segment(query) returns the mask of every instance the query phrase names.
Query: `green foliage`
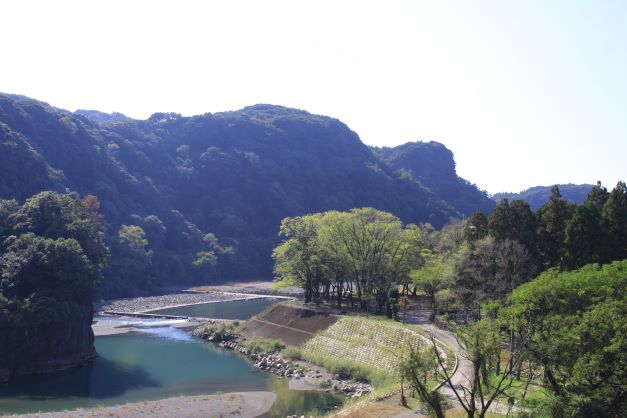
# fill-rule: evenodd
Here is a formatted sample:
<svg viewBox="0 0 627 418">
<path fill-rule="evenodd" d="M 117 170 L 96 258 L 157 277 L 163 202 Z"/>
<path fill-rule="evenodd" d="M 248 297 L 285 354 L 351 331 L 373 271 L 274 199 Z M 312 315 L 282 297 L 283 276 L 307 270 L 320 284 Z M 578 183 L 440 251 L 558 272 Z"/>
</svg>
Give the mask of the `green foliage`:
<svg viewBox="0 0 627 418">
<path fill-rule="evenodd" d="M 281 341 L 273 339 L 269 339 L 258 337 L 251 337 L 239 340 L 239 345 L 247 349 L 251 353 L 262 355 L 268 355 L 279 351 L 285 348 L 285 345 Z"/>
<path fill-rule="evenodd" d="M 551 198 L 536 212 L 537 226 L 537 243 L 539 256 L 545 268 L 560 265 L 564 257 L 564 245 L 566 225 L 575 210 L 575 205 L 569 203 L 563 199 L 557 186 L 553 186 L 551 190 Z"/>
<path fill-rule="evenodd" d="M 627 186 L 624 182 L 619 181 L 615 188 L 611 191 L 602 209 L 602 221 L 606 231 L 608 240 L 608 248 L 607 261 L 622 259 L 627 257 Z"/>
<path fill-rule="evenodd" d="M 566 405 L 572 416 L 592 416 L 607 417 L 624 415 L 627 410 L 625 399 L 627 375 L 627 308 L 625 290 L 627 286 L 627 259 L 600 266 L 595 264 L 585 266 L 578 270 L 561 273 L 555 270 L 549 270 L 532 281 L 517 288 L 509 298 L 509 306 L 501 313 L 506 321 L 517 324 L 518 329 L 530 331 L 532 338 L 527 348 L 534 361 L 543 366 L 549 387 L 561 405 Z"/>
<path fill-rule="evenodd" d="M 433 297 L 441 287 L 444 280 L 453 275 L 453 264 L 451 259 L 443 256 L 434 255 L 430 250 L 424 250 L 422 254 L 424 259 L 424 264 L 421 268 L 411 271 L 410 276 L 414 285 L 416 287 L 427 295 Z"/>
<path fill-rule="evenodd" d="M 480 240 L 484 238 L 488 235 L 488 219 L 484 213 L 480 212 L 475 212 L 467 219 L 464 228 L 464 235 L 466 240 L 471 243 Z"/>
<path fill-rule="evenodd" d="M 477 186 L 461 178 L 456 174 L 455 165 L 452 152 L 439 142 L 424 142 L 416 141 L 390 148 L 386 147 L 373 149 L 375 154 L 386 164 L 398 172 L 401 177 L 429 188 L 449 204 L 457 209 L 460 214 L 467 216 L 474 212 L 480 211 L 486 213 L 490 213 L 495 205 L 487 195 L 486 191 L 481 191 Z"/>
<path fill-rule="evenodd" d="M 452 289 L 458 300 L 466 309 L 477 314 L 481 305 L 487 301 L 502 299 L 516 287 L 532 278 L 535 273 L 535 267 L 526 248 L 517 241 L 506 239 L 498 241 L 491 237 L 487 237 L 483 240 L 475 243 L 474 247 L 465 253 L 455 266 L 455 285 Z"/>
<path fill-rule="evenodd" d="M 148 245 L 148 240 L 145 239 L 145 233 L 141 227 L 134 225 L 122 225 L 119 230 L 118 235 L 120 244 L 125 245 L 133 252 L 143 252 Z"/>
<path fill-rule="evenodd" d="M 85 334 L 85 341 L 67 341 L 78 346 L 61 348 L 62 344 L 51 339 L 50 345 L 44 351 L 36 340 L 41 329 L 55 329 L 60 334 L 73 327 L 91 324 L 94 289 L 101 279 L 107 253 L 102 241 L 96 216 L 82 201 L 63 195 L 51 192 L 43 192 L 30 198 L 21 207 L 13 201 L 0 201 L 0 308 L 0 368 L 15 370 L 29 363 L 56 361 L 55 356 L 70 356 L 74 353 L 93 348 L 89 335 Z"/>
<path fill-rule="evenodd" d="M 433 349 L 427 348 L 417 349 L 412 347 L 407 358 L 402 361 L 399 368 L 403 380 L 407 380 L 410 384 L 428 413 L 443 418 L 446 401 L 445 396 L 435 389 L 434 377 L 437 378 L 437 363 Z"/>
<path fill-rule="evenodd" d="M 301 349 L 297 347 L 292 346 L 288 346 L 281 352 L 282 356 L 291 360 L 302 360 L 303 358 L 303 353 Z"/>
<path fill-rule="evenodd" d="M 120 226 L 134 225 L 142 228 L 148 241 L 147 251 L 153 251 L 150 283 L 121 281 L 118 276 L 119 268 L 106 270 L 109 285 L 102 290 L 105 297 L 142 291 L 151 284 L 203 282 L 219 278 L 270 277 L 272 273 L 271 251 L 278 244 L 277 227 L 283 218 L 336 209 L 370 206 L 393 213 L 407 223 L 430 222 L 438 228 L 465 210 L 464 206 L 489 212 L 493 205 L 485 196 L 456 176 L 451 152 L 440 144 L 424 144 L 413 158 L 426 170 L 436 170 L 445 162 L 449 176 L 445 180 L 438 175 L 416 181 L 401 178 L 340 121 L 278 106 L 256 105 L 238 111 L 186 117 L 177 114 L 159 113 L 146 120 L 134 120 L 119 114 L 109 115 L 93 111 L 79 111 L 74 114 L 25 97 L 0 94 L 0 198 L 16 199 L 21 202 L 27 197 L 43 190 L 73 190 L 82 195 L 98 195 L 109 228 L 105 230 L 107 246 L 116 247 Z M 210 230 L 220 240 L 220 247 L 234 249 L 236 256 L 213 249 L 203 238 Z M 218 258 L 218 265 L 212 266 L 210 251 Z M 439 179 L 441 187 L 429 188 Z M 448 198 L 459 200 L 459 204 L 448 202 Z M 457 193 L 458 189 L 468 190 L 466 194 Z"/>
<path fill-rule="evenodd" d="M 498 204 L 493 213 L 489 216 L 488 223 L 489 235 L 498 241 L 506 240 L 507 239 L 519 242 L 525 246 L 530 253 L 535 253 L 536 243 L 536 221 L 533 213 L 527 203 L 521 200 L 515 200 L 510 204 L 508 200 L 504 199 Z"/>
<path fill-rule="evenodd" d="M 363 309 L 367 308 L 367 300 L 373 298 L 378 313 L 382 313 L 386 304 L 392 307 L 388 295 L 391 289 L 409 280 L 409 272 L 424 262 L 421 251 L 423 243 L 421 230 L 414 226 L 404 227 L 398 218 L 391 214 L 371 208 L 362 208 L 344 212 L 329 211 L 324 213 L 284 219 L 279 233 L 287 239 L 274 250 L 275 273 L 282 282 L 303 287 L 306 303 L 324 296 L 330 301 L 331 295 L 329 288 L 333 285 L 337 303 L 341 305 L 344 286 L 355 286 L 357 300 Z"/>
<path fill-rule="evenodd" d="M 387 385 L 396 379 L 392 375 L 381 371 L 364 363 L 341 359 L 334 357 L 311 353 L 309 352 L 303 352 L 303 358 L 312 363 L 323 367 L 333 374 L 338 374 L 341 379 L 348 379 L 361 382 L 369 383 L 375 387 L 382 387 Z"/>
<path fill-rule="evenodd" d="M 564 248 L 564 260 L 563 264 L 566 269 L 575 269 L 584 265 L 602 261 L 605 256 L 608 243 L 601 225 L 601 214 L 597 207 L 592 203 L 587 202 L 582 205 L 577 207 L 572 218 L 568 222 L 565 229 Z"/>
</svg>

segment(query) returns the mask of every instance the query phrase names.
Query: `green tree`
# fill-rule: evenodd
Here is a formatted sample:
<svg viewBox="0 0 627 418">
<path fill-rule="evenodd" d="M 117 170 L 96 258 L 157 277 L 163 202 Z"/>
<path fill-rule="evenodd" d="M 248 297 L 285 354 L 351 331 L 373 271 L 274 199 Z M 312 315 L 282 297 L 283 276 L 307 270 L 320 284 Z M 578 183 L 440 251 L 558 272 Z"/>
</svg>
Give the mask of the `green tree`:
<svg viewBox="0 0 627 418">
<path fill-rule="evenodd" d="M 627 409 L 626 401 L 627 379 L 627 317 L 625 309 L 625 290 L 627 286 L 627 259 L 604 265 L 591 264 L 570 272 L 559 272 L 554 269 L 543 273 L 534 280 L 515 289 L 508 300 L 508 306 L 500 313 L 507 323 L 516 322 L 518 329 L 528 330 L 530 337 L 525 347 L 533 362 L 542 367 L 548 387 L 559 401 L 561 408 L 570 411 L 566 416 L 583 417 L 589 416 L 606 417 L 624 416 Z"/>
<path fill-rule="evenodd" d="M 564 243 L 564 267 L 569 270 L 578 268 L 584 265 L 603 261 L 607 243 L 604 229 L 602 228 L 601 217 L 600 213 L 595 204 L 588 201 L 577 207 L 572 217 L 566 225 Z"/>
<path fill-rule="evenodd" d="M 530 254 L 534 254 L 536 243 L 536 222 L 532 211 L 527 203 L 521 200 L 515 200 L 510 204 L 507 199 L 503 199 L 497 206 L 488 219 L 488 225 L 489 235 L 499 241 L 507 239 L 518 241 L 526 247 Z"/>
<path fill-rule="evenodd" d="M 435 387 L 433 381 L 433 377 L 437 369 L 436 355 L 433 347 L 422 348 L 410 347 L 409 354 L 400 364 L 399 368 L 402 380 L 407 380 L 425 408 L 431 414 L 439 418 L 445 418 L 444 410 L 446 403 L 446 399 Z M 401 389 L 403 390 L 403 382 L 401 382 Z"/>
<path fill-rule="evenodd" d="M 620 180 L 615 187 L 610 193 L 602 209 L 602 220 L 607 233 L 609 247 L 606 261 L 612 261 L 627 258 L 627 185 Z"/>
<path fill-rule="evenodd" d="M 21 206 L 12 201 L 0 201 L 0 238 L 2 249 L 0 257 L 0 371 L 4 373 L 8 370 L 11 375 L 56 370 L 60 364 L 75 366 L 95 356 L 91 326 L 93 315 L 92 301 L 96 285 L 100 282 L 107 254 L 98 225 L 99 217 L 79 200 L 72 197 L 51 192 L 43 192 L 30 198 Z"/>
<path fill-rule="evenodd" d="M 319 252 L 320 248 L 317 241 L 317 229 L 319 222 L 319 216 L 305 216 L 303 217 L 286 218 L 282 221 L 279 234 L 288 239 L 274 249 L 273 256 L 275 263 L 274 271 L 278 278 L 285 283 L 302 287 L 305 295 L 305 304 L 313 300 L 316 278 L 321 268 Z"/>
<path fill-rule="evenodd" d="M 488 235 L 488 218 L 481 212 L 476 212 L 469 216 L 464 225 L 464 237 L 468 242 L 473 243 L 484 238 Z"/>
<path fill-rule="evenodd" d="M 446 368 L 445 360 L 436 346 L 435 340 L 432 339 L 433 353 L 437 362 L 437 370 L 441 377 L 451 389 L 459 403 L 466 413 L 468 418 L 485 417 L 490 408 L 497 399 L 504 397 L 510 390 L 521 387 L 525 384 L 517 380 L 516 371 L 524 360 L 524 356 L 519 355 L 527 337 L 515 342 L 511 339 L 508 352 L 502 349 L 505 338 L 497 321 L 484 319 L 459 328 L 456 332 L 456 337 L 461 350 L 461 357 L 468 361 L 470 368 L 467 382 L 460 387 L 453 384 L 451 380 L 451 375 Z M 501 367 L 501 360 L 505 358 L 505 367 Z M 529 373 L 527 380 L 532 377 Z"/>
<path fill-rule="evenodd" d="M 592 204 L 600 213 L 603 207 L 609 196 L 609 194 L 606 188 L 602 186 L 600 180 L 590 191 L 584 203 Z"/>
<path fill-rule="evenodd" d="M 131 251 L 136 252 L 141 252 L 145 251 L 148 245 L 148 241 L 145 237 L 145 233 L 142 228 L 136 225 L 122 225 L 119 230 L 118 233 L 119 240 L 121 244 L 127 246 Z"/>
<path fill-rule="evenodd" d="M 474 312 L 479 316 L 481 305 L 486 302 L 505 298 L 515 287 L 531 279 L 535 273 L 535 266 L 526 248 L 517 241 L 506 239 L 499 241 L 489 237 L 476 243 L 475 247 L 466 253 L 459 261 L 455 268 L 455 286 L 454 290 L 458 299 L 465 308 Z"/>
<path fill-rule="evenodd" d="M 427 295 L 434 298 L 436 292 L 440 289 L 444 278 L 451 276 L 453 272 L 453 264 L 447 261 L 444 256 L 437 255 L 428 250 L 424 250 L 422 254 L 425 261 L 422 267 L 411 271 L 410 276 L 415 286 Z"/>
<path fill-rule="evenodd" d="M 557 266 L 562 263 L 564 255 L 564 243 L 566 224 L 572 216 L 575 209 L 575 205 L 569 203 L 562 198 L 558 186 L 551 187 L 551 195 L 547 202 L 536 212 L 537 226 L 537 240 L 539 256 L 545 269 L 551 267 Z"/>
</svg>

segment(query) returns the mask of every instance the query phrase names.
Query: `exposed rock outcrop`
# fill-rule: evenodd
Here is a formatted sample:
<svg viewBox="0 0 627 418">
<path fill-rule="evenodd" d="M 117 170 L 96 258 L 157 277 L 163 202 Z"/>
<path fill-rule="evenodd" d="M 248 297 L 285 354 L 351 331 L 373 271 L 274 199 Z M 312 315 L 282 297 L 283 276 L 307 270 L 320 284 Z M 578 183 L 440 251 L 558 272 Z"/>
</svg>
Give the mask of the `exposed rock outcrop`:
<svg viewBox="0 0 627 418">
<path fill-rule="evenodd" d="M 10 378 L 21 375 L 51 373 L 87 364 L 98 356 L 94 347 L 94 336 L 91 326 L 93 313 L 90 308 L 85 308 L 81 314 L 69 321 L 34 327 L 28 327 L 5 325 L 0 327 L 0 381 L 6 381 Z"/>
</svg>

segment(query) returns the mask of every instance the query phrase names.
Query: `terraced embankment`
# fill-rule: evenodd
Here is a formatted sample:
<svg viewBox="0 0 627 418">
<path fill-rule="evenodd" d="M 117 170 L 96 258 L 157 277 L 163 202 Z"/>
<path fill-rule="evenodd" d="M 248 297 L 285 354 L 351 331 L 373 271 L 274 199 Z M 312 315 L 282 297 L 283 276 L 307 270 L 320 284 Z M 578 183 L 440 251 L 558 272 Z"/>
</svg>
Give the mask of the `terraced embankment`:
<svg viewBox="0 0 627 418">
<path fill-rule="evenodd" d="M 388 320 L 370 318 L 359 316 L 340 316 L 283 304 L 279 304 L 256 316 L 243 325 L 239 332 L 245 336 L 278 339 L 288 345 L 300 347 L 305 357 L 312 358 L 318 356 L 340 360 L 361 363 L 385 372 L 394 372 L 400 359 L 410 346 L 417 347 L 430 344 L 426 335 L 405 325 Z"/>
<path fill-rule="evenodd" d="M 359 317 L 343 316 L 327 329 L 305 343 L 302 347 L 303 353 L 313 356 L 319 355 L 362 363 L 382 371 L 391 372 L 395 371 L 402 356 L 412 347 L 426 346 L 429 342 L 425 336 L 402 325 L 388 321 Z"/>
<path fill-rule="evenodd" d="M 296 346 L 300 346 L 316 336 L 316 333 L 325 330 L 337 321 L 339 317 L 335 315 L 279 304 L 260 314 L 252 318 L 240 328 L 239 332 L 245 336 L 254 337 L 260 337 L 280 340 L 288 345 Z"/>
</svg>

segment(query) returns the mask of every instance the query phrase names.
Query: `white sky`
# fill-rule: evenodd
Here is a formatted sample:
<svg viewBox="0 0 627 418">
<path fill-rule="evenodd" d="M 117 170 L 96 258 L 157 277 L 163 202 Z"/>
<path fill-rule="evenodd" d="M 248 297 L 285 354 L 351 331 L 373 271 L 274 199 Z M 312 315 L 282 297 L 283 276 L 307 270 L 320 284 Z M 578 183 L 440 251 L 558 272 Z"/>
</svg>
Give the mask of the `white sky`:
<svg viewBox="0 0 627 418">
<path fill-rule="evenodd" d="M 82 108 L 121 112 L 142 119 L 157 111 L 171 111 L 188 115 L 236 109 L 256 103 L 280 104 L 338 118 L 359 134 L 365 144 L 393 146 L 412 140 L 438 140 L 454 151 L 460 175 L 490 192 L 516 191 L 539 184 L 602 182 L 610 188 L 627 175 L 627 2 L 619 0 L 421 1 L 213 1 L 35 1 L 23 0 L 0 2 L 0 91 L 29 96 L 69 110 Z"/>
</svg>

